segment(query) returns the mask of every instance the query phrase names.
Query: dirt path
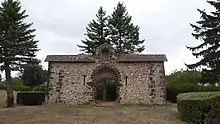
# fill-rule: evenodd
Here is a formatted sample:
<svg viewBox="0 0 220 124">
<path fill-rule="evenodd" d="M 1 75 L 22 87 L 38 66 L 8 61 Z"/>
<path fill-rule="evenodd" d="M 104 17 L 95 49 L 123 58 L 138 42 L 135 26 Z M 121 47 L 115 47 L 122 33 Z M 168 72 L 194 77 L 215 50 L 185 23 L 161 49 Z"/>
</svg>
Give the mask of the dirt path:
<svg viewBox="0 0 220 124">
<path fill-rule="evenodd" d="M 186 124 L 179 120 L 176 112 L 176 105 L 156 106 L 143 106 L 131 105 L 127 106 L 111 104 L 99 104 L 98 106 L 86 105 L 73 106 L 63 105 L 48 105 L 32 107 L 21 107 L 10 109 L 2 109 L 0 112 L 0 124 Z"/>
</svg>

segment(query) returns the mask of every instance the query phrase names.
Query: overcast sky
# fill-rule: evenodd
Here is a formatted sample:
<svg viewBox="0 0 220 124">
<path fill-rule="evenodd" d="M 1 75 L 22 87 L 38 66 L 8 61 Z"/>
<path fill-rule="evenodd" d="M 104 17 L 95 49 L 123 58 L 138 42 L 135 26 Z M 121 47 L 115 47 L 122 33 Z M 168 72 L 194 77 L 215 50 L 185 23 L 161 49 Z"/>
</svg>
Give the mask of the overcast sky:
<svg viewBox="0 0 220 124">
<path fill-rule="evenodd" d="M 165 64 L 166 74 L 167 74 L 176 69 L 185 68 L 184 63 L 191 63 L 196 61 L 195 57 L 192 56 L 190 51 L 186 49 L 186 46 L 193 46 L 197 45 L 201 42 L 196 40 L 191 36 L 193 30 L 188 23 L 194 23 L 200 19 L 200 15 L 196 8 L 211 10 L 213 8 L 204 0 L 123 0 L 124 4 L 127 8 L 128 13 L 132 16 L 132 21 L 140 27 L 140 39 L 146 39 L 145 43 L 146 47 L 145 51 L 142 53 L 166 54 L 168 60 Z M 36 39 L 40 40 L 39 45 L 40 51 L 37 58 L 44 60 L 47 54 L 80 54 L 79 49 L 76 45 L 81 43 L 84 38 L 85 29 L 88 23 L 93 19 L 95 19 L 95 15 L 101 5 L 107 12 L 107 14 L 111 14 L 114 8 L 120 0 L 21 0 L 23 9 L 27 9 L 28 19 L 29 22 L 34 22 L 33 28 L 36 28 Z M 47 68 L 47 63 L 44 63 L 45 68 Z"/>
</svg>

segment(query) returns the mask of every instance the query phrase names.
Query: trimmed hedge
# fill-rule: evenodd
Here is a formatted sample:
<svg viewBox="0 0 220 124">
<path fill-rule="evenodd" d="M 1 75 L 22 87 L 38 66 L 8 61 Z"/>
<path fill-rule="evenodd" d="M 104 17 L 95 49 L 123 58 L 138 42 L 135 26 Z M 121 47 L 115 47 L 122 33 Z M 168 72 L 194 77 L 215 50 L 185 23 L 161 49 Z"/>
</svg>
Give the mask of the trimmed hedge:
<svg viewBox="0 0 220 124">
<path fill-rule="evenodd" d="M 40 92 L 33 91 L 35 92 L 18 92 L 17 94 L 17 98 L 16 100 L 17 104 L 26 105 L 42 105 L 45 101 L 45 93 L 43 92 L 38 91 Z"/>
<path fill-rule="evenodd" d="M 182 119 L 185 121 L 192 123 L 199 124 L 216 124 L 220 123 L 220 92 L 192 92 L 190 93 L 186 93 L 180 94 L 177 96 L 177 100 L 178 110 Z"/>
</svg>

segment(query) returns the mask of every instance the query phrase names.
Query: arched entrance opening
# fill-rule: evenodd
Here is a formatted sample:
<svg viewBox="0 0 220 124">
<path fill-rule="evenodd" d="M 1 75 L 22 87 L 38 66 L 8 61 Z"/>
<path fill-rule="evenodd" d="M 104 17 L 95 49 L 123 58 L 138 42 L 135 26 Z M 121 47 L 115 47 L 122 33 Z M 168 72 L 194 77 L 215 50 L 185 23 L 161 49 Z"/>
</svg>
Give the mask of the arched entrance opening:
<svg viewBox="0 0 220 124">
<path fill-rule="evenodd" d="M 120 82 L 120 75 L 118 70 L 117 69 L 106 66 L 103 66 L 99 67 L 95 70 L 94 71 L 92 75 L 92 79 L 94 83 L 93 92 L 94 90 L 94 100 L 97 101 L 117 101 L 117 100 L 119 96 L 118 92 L 119 88 L 118 85 Z"/>
</svg>

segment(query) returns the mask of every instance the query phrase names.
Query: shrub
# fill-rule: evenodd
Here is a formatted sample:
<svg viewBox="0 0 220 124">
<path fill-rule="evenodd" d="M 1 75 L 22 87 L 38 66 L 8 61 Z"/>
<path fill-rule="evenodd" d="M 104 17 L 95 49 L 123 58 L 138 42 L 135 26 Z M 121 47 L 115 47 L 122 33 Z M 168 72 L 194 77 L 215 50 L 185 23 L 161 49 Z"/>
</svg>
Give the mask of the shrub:
<svg viewBox="0 0 220 124">
<path fill-rule="evenodd" d="M 17 95 L 17 100 L 16 98 L 17 104 L 28 105 L 42 105 L 45 101 L 45 93 L 43 92 L 38 92 L 34 91 L 36 92 L 18 92 Z"/>
<path fill-rule="evenodd" d="M 212 86 L 202 86 L 198 87 L 199 90 L 197 91 L 202 92 L 209 92 L 220 91 L 220 86 L 216 86 L 210 85 Z"/>
<path fill-rule="evenodd" d="M 32 91 L 33 90 L 32 87 L 23 85 L 15 85 L 14 88 L 15 91 Z M 36 86 L 35 88 L 34 86 L 34 91 L 45 91 L 45 87 L 40 86 Z"/>
<path fill-rule="evenodd" d="M 0 84 L 0 90 L 6 90 L 6 86 L 2 84 Z"/>
<path fill-rule="evenodd" d="M 175 103 L 176 103 L 177 99 L 178 98 L 176 98 L 178 94 L 182 93 L 193 92 L 197 92 L 198 90 L 198 86 L 194 85 L 195 84 L 180 83 L 175 83 L 171 84 L 167 84 L 166 86 L 167 90 L 166 88 L 167 96 L 167 100 L 172 102 Z"/>
<path fill-rule="evenodd" d="M 177 96 L 177 100 L 178 110 L 182 119 L 185 121 L 192 123 L 199 124 L 217 124 L 217 122 L 220 122 L 220 92 L 192 92 L 190 93 L 184 93 Z"/>
<path fill-rule="evenodd" d="M 18 77 L 14 77 L 13 79 L 12 77 L 13 89 L 16 91 L 32 91 L 32 87 L 24 85 L 24 82 Z M 35 86 L 34 89 L 34 91 L 45 91 L 45 87 L 40 85 L 39 86 Z M 6 81 L 2 81 L 4 82 L 0 82 L 0 90 L 6 90 Z"/>
<path fill-rule="evenodd" d="M 17 91 L 32 91 L 32 88 L 28 86 L 22 85 L 17 85 L 19 86 L 14 86 L 14 90 Z"/>
<path fill-rule="evenodd" d="M 175 103 L 177 102 L 177 95 L 182 93 L 193 92 L 211 92 L 220 91 L 220 86 L 212 86 L 214 85 L 208 86 L 202 86 L 194 84 L 186 83 L 170 83 L 166 85 L 167 91 L 166 89 L 167 93 L 167 100 L 172 102 Z"/>
<path fill-rule="evenodd" d="M 46 91 L 46 87 L 42 86 L 36 86 L 35 88 L 34 86 L 34 91 Z"/>
</svg>

